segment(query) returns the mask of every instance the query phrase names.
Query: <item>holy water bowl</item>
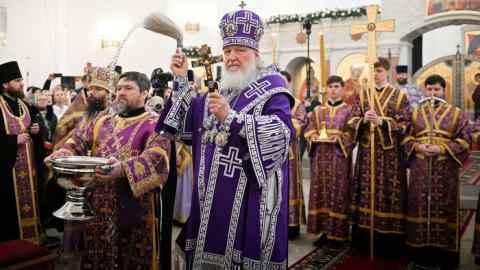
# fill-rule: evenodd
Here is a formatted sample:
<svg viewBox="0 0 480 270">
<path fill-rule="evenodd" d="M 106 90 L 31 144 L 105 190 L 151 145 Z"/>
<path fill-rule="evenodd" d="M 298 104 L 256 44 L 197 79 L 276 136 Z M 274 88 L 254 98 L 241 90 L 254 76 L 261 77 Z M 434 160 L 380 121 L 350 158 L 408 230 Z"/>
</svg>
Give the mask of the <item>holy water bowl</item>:
<svg viewBox="0 0 480 270">
<path fill-rule="evenodd" d="M 64 220 L 85 221 L 94 218 L 94 216 L 88 201 L 85 197 L 85 191 L 88 189 L 94 188 L 95 181 L 95 169 L 100 166 L 105 172 L 112 168 L 108 164 L 106 158 L 83 156 L 65 156 L 51 160 L 53 169 L 57 177 L 57 182 L 62 188 L 66 189 L 66 203 L 59 209 L 52 214 L 56 217 Z"/>
</svg>

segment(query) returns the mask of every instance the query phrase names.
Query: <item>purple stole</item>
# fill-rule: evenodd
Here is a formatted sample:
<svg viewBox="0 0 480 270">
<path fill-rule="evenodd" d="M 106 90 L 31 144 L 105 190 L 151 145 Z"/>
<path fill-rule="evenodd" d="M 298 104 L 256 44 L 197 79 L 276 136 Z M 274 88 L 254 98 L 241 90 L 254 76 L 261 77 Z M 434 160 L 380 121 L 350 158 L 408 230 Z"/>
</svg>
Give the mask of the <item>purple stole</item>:
<svg viewBox="0 0 480 270">
<path fill-rule="evenodd" d="M 31 140 L 25 144 L 17 145 L 17 153 L 16 160 L 12 175 L 13 177 L 17 211 L 20 238 L 31 241 L 35 243 L 39 243 L 40 228 L 40 224 L 36 194 L 36 171 L 34 161 L 34 155 L 32 142 Z M 3 97 L 0 97 L 0 107 L 3 117 L 7 135 L 15 135 L 23 133 L 27 130 L 31 122 L 28 107 L 22 102 L 18 102 L 22 111 L 21 115 L 17 117 L 11 113 L 8 106 Z"/>
</svg>

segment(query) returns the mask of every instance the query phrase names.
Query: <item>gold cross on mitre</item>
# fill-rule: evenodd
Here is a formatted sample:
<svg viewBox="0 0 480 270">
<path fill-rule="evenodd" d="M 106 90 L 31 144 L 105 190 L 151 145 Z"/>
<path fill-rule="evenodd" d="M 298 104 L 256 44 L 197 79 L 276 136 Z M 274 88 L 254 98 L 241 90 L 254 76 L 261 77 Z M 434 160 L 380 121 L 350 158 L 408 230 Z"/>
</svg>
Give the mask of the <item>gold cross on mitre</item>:
<svg viewBox="0 0 480 270">
<path fill-rule="evenodd" d="M 244 9 L 247 4 L 242 0 L 240 4 L 239 5 L 240 8 L 243 9 Z"/>
<path fill-rule="evenodd" d="M 383 21 L 377 21 L 377 16 L 379 8 L 377 5 L 371 5 L 367 7 L 367 18 L 368 20 L 367 24 L 353 24 L 351 32 L 352 36 L 360 35 L 364 33 L 368 33 L 368 40 L 367 63 L 372 63 L 373 65 L 376 61 L 376 32 L 391 32 L 395 31 L 395 20 L 391 19 Z"/>
</svg>

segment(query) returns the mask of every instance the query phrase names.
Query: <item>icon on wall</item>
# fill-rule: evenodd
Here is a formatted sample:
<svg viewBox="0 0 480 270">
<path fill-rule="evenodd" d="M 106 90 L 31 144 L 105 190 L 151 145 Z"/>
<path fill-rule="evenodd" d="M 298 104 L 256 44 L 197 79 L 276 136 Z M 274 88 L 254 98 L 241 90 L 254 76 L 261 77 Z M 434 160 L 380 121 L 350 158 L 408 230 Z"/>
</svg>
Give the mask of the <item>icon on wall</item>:
<svg viewBox="0 0 480 270">
<path fill-rule="evenodd" d="M 427 16 L 435 15 L 441 13 L 452 11 L 470 10 L 473 11 L 480 11 L 480 0 L 427 0 L 426 2 Z"/>
</svg>

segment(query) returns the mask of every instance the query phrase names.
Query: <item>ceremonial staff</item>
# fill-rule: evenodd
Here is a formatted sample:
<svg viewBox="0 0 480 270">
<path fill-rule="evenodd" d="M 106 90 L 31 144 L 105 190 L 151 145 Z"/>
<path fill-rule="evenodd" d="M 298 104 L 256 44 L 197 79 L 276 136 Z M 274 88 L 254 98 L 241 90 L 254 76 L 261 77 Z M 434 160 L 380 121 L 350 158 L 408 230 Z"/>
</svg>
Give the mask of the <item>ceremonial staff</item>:
<svg viewBox="0 0 480 270">
<path fill-rule="evenodd" d="M 432 181 L 433 157 L 429 155 L 428 159 L 427 176 L 427 245 L 430 245 L 431 231 L 431 197 Z M 434 115 L 433 113 L 435 108 L 434 105 L 435 98 L 432 90 L 429 102 L 430 107 L 429 118 L 429 122 L 428 129 L 429 127 L 428 136 L 428 141 L 429 145 L 433 145 L 434 121 Z"/>
<path fill-rule="evenodd" d="M 368 64 L 369 76 L 367 93 L 369 106 L 370 110 L 375 110 L 375 96 L 374 65 L 377 60 L 376 41 L 376 32 L 393 32 L 395 28 L 395 22 L 393 19 L 377 22 L 377 16 L 379 7 L 376 5 L 371 5 L 367 7 L 367 17 L 368 21 L 367 24 L 358 24 L 352 25 L 351 35 L 354 36 L 365 33 L 368 33 L 368 47 L 366 61 Z M 370 123 L 370 154 L 371 158 L 370 165 L 370 189 L 371 193 L 370 220 L 370 258 L 373 262 L 374 254 L 374 224 L 375 202 L 375 127 L 374 123 Z M 377 108 L 380 110 L 383 108 Z"/>
</svg>

